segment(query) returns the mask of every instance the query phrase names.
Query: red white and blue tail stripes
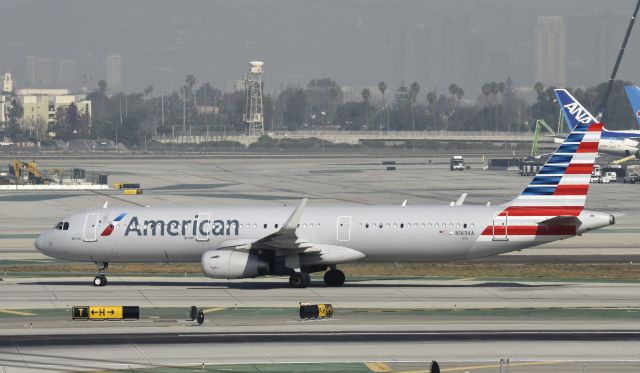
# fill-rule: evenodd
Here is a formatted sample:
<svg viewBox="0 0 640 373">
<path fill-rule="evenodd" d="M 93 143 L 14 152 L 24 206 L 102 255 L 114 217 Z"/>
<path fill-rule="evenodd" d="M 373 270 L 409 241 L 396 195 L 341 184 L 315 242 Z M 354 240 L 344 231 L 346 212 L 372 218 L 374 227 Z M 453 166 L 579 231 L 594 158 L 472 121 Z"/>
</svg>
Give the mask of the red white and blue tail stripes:
<svg viewBox="0 0 640 373">
<path fill-rule="evenodd" d="M 505 208 L 496 214 L 493 224 L 485 229 L 482 236 L 499 237 L 510 240 L 522 241 L 526 240 L 549 241 L 570 237 L 576 234 L 577 228 L 570 218 L 564 223 L 546 223 L 550 219 L 558 217 L 578 217 L 584 209 L 593 167 L 597 154 L 600 137 L 603 127 L 570 93 L 560 88 L 555 93 L 562 108 L 565 119 L 573 129 L 519 196 L 507 204 Z"/>
<path fill-rule="evenodd" d="M 510 203 L 503 213 L 512 216 L 539 216 L 543 217 L 564 216 L 578 216 L 585 205 L 591 174 L 596 157 L 601 133 L 603 126 L 565 90 L 556 90 L 555 92 L 566 119 L 572 127 L 572 131 L 531 181 L 522 193 Z"/>
</svg>

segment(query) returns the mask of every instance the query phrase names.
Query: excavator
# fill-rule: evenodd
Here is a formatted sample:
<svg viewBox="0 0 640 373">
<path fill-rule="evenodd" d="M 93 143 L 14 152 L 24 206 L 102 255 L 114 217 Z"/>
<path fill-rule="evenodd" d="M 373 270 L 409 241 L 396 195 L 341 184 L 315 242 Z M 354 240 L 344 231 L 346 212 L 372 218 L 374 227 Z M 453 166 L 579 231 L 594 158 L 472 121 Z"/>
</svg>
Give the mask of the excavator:
<svg viewBox="0 0 640 373">
<path fill-rule="evenodd" d="M 41 172 L 38 168 L 35 159 L 29 162 L 25 162 L 20 160 L 14 160 L 9 164 L 9 168 L 13 175 L 16 184 L 20 183 L 23 171 L 27 173 L 29 181 L 34 184 L 41 184 L 46 183 L 46 180 Z"/>
</svg>

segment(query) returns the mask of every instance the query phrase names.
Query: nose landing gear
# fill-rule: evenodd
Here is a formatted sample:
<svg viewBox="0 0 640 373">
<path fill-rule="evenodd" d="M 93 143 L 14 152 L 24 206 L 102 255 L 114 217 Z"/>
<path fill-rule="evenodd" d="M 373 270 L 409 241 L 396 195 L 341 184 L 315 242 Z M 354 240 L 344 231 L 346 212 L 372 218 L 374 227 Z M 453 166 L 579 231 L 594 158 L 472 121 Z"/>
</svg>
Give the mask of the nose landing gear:
<svg viewBox="0 0 640 373">
<path fill-rule="evenodd" d="M 96 262 L 96 263 L 99 273 L 93 280 L 93 285 L 97 287 L 101 287 L 107 285 L 107 281 L 106 272 L 108 267 L 108 263 L 104 262 Z"/>
</svg>

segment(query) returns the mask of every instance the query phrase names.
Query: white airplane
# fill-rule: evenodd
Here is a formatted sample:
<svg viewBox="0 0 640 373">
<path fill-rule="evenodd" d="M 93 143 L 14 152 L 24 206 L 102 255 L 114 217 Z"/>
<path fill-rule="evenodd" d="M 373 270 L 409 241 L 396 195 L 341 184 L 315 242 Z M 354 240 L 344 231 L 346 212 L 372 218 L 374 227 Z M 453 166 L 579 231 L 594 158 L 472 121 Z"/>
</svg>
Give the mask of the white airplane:
<svg viewBox="0 0 640 373">
<path fill-rule="evenodd" d="M 601 134 L 599 149 L 601 153 L 619 156 L 627 156 L 634 155 L 640 157 L 640 130 L 608 130 L 604 127 Z M 640 88 L 636 86 L 626 86 L 625 89 L 629 102 L 633 110 L 636 119 L 640 126 Z M 571 131 L 571 122 L 566 120 L 567 128 Z M 561 143 L 564 139 L 556 138 L 557 143 Z"/>
<path fill-rule="evenodd" d="M 36 242 L 37 249 L 48 256 L 70 260 L 95 262 L 99 272 L 92 284 L 103 287 L 107 282 L 106 273 L 109 262 L 200 262 L 205 275 L 212 278 L 251 278 L 264 275 L 288 275 L 290 287 L 303 288 L 310 284 L 309 273 L 325 271 L 324 281 L 327 286 L 341 286 L 346 278 L 336 265 L 349 262 L 444 261 L 461 260 L 495 255 L 568 238 L 615 223 L 615 218 L 608 213 L 584 210 L 591 174 L 603 126 L 565 90 L 556 90 L 556 95 L 574 129 L 520 195 L 504 205 L 463 205 L 464 196 L 454 205 L 378 206 L 307 206 L 307 199 L 303 199 L 297 206 L 245 206 L 241 207 L 213 206 L 126 208 L 99 208 L 80 212 L 67 217 L 39 236 Z"/>
</svg>

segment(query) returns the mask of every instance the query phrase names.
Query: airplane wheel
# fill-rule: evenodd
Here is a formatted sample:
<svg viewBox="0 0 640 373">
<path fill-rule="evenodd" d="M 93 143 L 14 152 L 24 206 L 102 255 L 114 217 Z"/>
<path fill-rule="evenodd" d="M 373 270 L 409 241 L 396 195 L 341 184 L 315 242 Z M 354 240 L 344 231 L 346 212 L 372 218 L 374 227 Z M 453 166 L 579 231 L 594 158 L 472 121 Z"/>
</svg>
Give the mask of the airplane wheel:
<svg viewBox="0 0 640 373">
<path fill-rule="evenodd" d="M 324 277 L 324 281 L 326 285 L 326 286 L 335 287 L 343 285 L 345 281 L 345 276 L 343 272 L 339 270 L 335 269 L 336 270 L 330 270 L 325 273 Z"/>
<path fill-rule="evenodd" d="M 100 275 L 95 277 L 94 278 L 93 282 L 94 286 L 99 287 L 105 286 L 107 284 L 107 280 L 106 276 Z"/>
<path fill-rule="evenodd" d="M 310 282 L 310 277 L 308 273 L 304 272 L 296 272 L 291 275 L 290 276 L 289 281 L 290 287 L 295 288 L 305 288 L 309 286 Z"/>
</svg>

